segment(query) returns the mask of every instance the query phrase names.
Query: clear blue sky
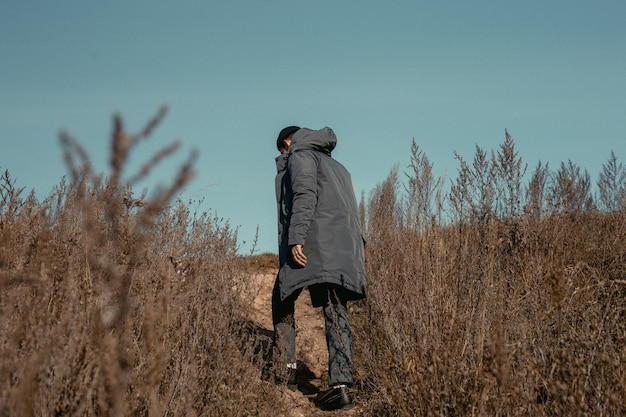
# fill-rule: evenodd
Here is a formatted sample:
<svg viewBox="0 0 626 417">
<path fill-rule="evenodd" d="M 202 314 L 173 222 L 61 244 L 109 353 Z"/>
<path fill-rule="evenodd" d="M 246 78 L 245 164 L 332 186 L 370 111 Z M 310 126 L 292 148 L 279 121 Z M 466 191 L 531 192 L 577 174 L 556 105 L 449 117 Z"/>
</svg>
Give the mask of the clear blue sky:
<svg viewBox="0 0 626 417">
<path fill-rule="evenodd" d="M 276 252 L 276 212 L 273 183 L 276 134 L 290 123 L 312 128 L 333 127 L 339 139 L 334 156 L 352 172 L 356 193 L 368 195 L 397 163 L 404 169 L 413 137 L 434 165 L 437 174 L 455 178 L 457 166 L 453 151 L 471 161 L 476 144 L 489 151 L 503 142 L 505 127 L 512 134 L 521 157 L 533 168 L 540 159 L 554 168 L 568 159 L 588 170 L 594 180 L 613 149 L 620 161 L 626 161 L 626 135 L 622 126 L 626 116 L 626 1 L 309 1 L 69 1 L 4 1 L 0 7 L 0 168 L 9 170 L 19 185 L 35 189 L 40 197 L 48 194 L 66 172 L 57 133 L 64 128 L 87 148 L 98 170 L 107 170 L 112 114 L 121 113 L 130 132 L 138 130 L 165 103 L 170 110 L 164 122 L 138 150 L 147 154 L 179 138 L 184 148 L 146 184 L 166 183 L 193 147 L 199 150 L 198 176 L 188 187 L 183 198 L 204 199 L 201 211 L 211 211 L 240 227 L 239 240 L 245 253 L 259 225 L 259 252 Z"/>
</svg>

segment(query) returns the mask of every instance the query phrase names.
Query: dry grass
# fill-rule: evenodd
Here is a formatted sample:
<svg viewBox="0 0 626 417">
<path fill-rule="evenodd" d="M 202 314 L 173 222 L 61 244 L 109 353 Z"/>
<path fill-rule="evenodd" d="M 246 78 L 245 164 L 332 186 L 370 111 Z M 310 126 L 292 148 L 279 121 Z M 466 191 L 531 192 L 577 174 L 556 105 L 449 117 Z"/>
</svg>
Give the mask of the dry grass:
<svg viewBox="0 0 626 417">
<path fill-rule="evenodd" d="M 129 152 L 159 123 L 163 111 L 139 135 L 131 136 L 124 131 L 121 119 L 115 118 L 112 142 L 111 174 L 104 179 L 91 173 L 89 158 L 69 135 L 61 136 L 72 178 L 63 182 L 41 203 L 32 198 L 22 199 L 8 173 L 0 209 L 0 317 L 0 416 L 167 416 L 202 415 L 210 416 L 270 414 L 278 402 L 272 400 L 275 394 L 259 378 L 240 313 L 247 310 L 242 298 L 233 295 L 233 285 L 245 291 L 247 267 L 237 262 L 236 232 L 225 222 L 206 213 L 193 213 L 179 201 L 170 206 L 170 200 L 192 176 L 193 154 L 170 185 L 151 197 L 132 198 L 132 181 L 149 174 L 161 158 L 174 152 L 171 146 L 151 158 L 129 182 L 121 178 Z"/>
<path fill-rule="evenodd" d="M 593 200 L 585 187 L 578 187 L 579 171 L 571 164 L 561 166 L 561 171 L 547 178 L 547 196 L 528 187 L 527 193 L 550 214 L 542 216 L 523 216 L 525 200 L 519 181 L 524 170 L 509 135 L 501 150 L 490 158 L 479 147 L 472 165 L 461 160 L 459 175 L 451 190 L 453 219 L 447 225 L 410 221 L 411 204 L 400 195 L 396 170 L 376 188 L 368 204 L 368 227 L 367 266 L 371 287 L 368 301 L 354 318 L 357 336 L 358 370 L 369 415 L 495 416 L 499 415 L 592 416 L 621 416 L 626 412 L 626 347 L 626 324 L 624 320 L 626 288 L 626 214 L 622 212 L 603 213 L 589 209 Z M 433 212 L 433 220 L 442 217 L 442 213 Z"/>
<path fill-rule="evenodd" d="M 623 197 L 625 185 L 612 179 L 625 177 L 613 155 L 602 179 L 601 211 L 597 209 L 586 174 L 569 161 L 555 173 L 540 164 L 524 188 L 524 167 L 508 134 L 502 147 L 490 155 L 479 148 L 471 164 L 459 158 L 459 174 L 445 193 L 443 180 L 432 177 L 432 166 L 414 142 L 411 169 L 402 183 L 396 168 L 361 207 L 367 234 L 367 264 L 370 286 L 369 299 L 351 305 L 355 341 L 358 414 L 366 416 L 528 416 L 618 416 L 626 413 L 626 324 L 624 313 L 626 290 L 626 222 Z M 237 257 L 237 235 L 228 222 L 205 213 L 196 213 L 174 197 L 193 176 L 193 153 L 171 185 L 152 196 L 133 197 L 132 186 L 176 150 L 176 143 L 153 156 L 136 174 L 122 177 L 129 153 L 159 124 L 164 110 L 137 135 L 126 134 L 120 117 L 113 121 L 111 172 L 105 178 L 93 174 L 88 156 L 71 136 L 61 136 L 71 177 L 63 181 L 40 203 L 33 194 L 26 196 L 6 171 L 0 181 L 0 416 L 287 416 L 290 405 L 274 386 L 259 379 L 263 360 L 249 332 L 250 324 L 243 315 L 250 309 L 248 294 L 251 274 L 276 270 L 276 255 Z"/>
</svg>

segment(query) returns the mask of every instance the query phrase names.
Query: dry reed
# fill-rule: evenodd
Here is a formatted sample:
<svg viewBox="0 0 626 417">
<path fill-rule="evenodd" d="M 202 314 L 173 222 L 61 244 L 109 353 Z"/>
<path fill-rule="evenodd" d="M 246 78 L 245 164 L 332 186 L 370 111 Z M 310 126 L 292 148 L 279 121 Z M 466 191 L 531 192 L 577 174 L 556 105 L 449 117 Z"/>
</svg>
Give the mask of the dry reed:
<svg viewBox="0 0 626 417">
<path fill-rule="evenodd" d="M 402 197 L 396 168 L 373 192 L 367 206 L 367 265 L 371 293 L 355 319 L 361 388 L 367 405 L 365 415 L 411 416 L 584 415 L 622 416 L 626 410 L 624 298 L 626 294 L 626 220 L 624 211 L 598 212 L 591 193 L 589 175 L 570 161 L 553 174 L 541 163 L 526 190 L 522 185 L 525 167 L 515 150 L 508 131 L 505 142 L 490 158 L 479 146 L 471 165 L 459 157 L 459 175 L 452 183 L 446 213 L 436 212 L 431 218 L 449 218 L 447 222 L 420 228 L 425 216 L 416 218 L 413 201 Z M 430 172 L 415 170 L 416 160 L 423 167 L 431 167 L 418 147 L 413 148 L 407 195 L 435 195 L 416 188 L 429 183 L 412 177 Z M 620 207 L 610 203 L 626 185 L 615 161 L 604 167 L 612 178 L 622 178 L 622 182 L 613 182 L 613 190 L 604 192 L 605 207 Z M 443 207 L 435 201 L 421 201 L 421 207 Z"/>
<path fill-rule="evenodd" d="M 410 164 L 402 182 L 396 166 L 360 205 L 367 236 L 367 268 L 370 286 L 369 299 L 350 305 L 355 339 L 357 414 L 367 416 L 559 416 L 624 415 L 626 411 L 625 347 L 626 234 L 624 169 L 613 154 L 601 174 L 598 199 L 594 198 L 588 174 L 570 161 L 554 172 L 540 162 L 524 186 L 526 169 L 508 132 L 500 149 L 490 154 L 478 147 L 471 163 L 458 156 L 459 171 L 446 193 L 443 179 L 433 177 L 433 165 L 413 141 Z M 113 119 L 111 173 L 105 177 L 93 174 L 88 154 L 67 133 L 61 139 L 70 174 L 40 203 L 32 193 L 25 197 L 7 171 L 0 180 L 0 379 L 0 416 L 286 416 L 290 405 L 274 386 L 259 379 L 263 360 L 245 315 L 251 298 L 232 294 L 250 291 L 250 273 L 276 270 L 276 255 L 237 257 L 237 232 L 225 220 L 193 211 L 175 196 L 193 176 L 194 153 L 169 186 L 152 196 L 133 197 L 132 187 L 179 147 L 175 143 L 152 156 L 128 181 L 122 177 L 130 152 L 156 128 L 166 112 L 164 108 L 138 135 L 127 135 L 120 117 Z"/>
<path fill-rule="evenodd" d="M 246 311 L 245 300 L 232 293 L 233 284 L 245 291 L 248 268 L 237 260 L 236 232 L 228 223 L 207 213 L 192 213 L 181 201 L 171 202 L 193 175 L 194 152 L 169 184 L 150 197 L 133 198 L 132 185 L 155 170 L 159 161 L 175 152 L 177 143 L 154 154 L 128 181 L 123 178 L 130 152 L 157 126 L 165 114 L 165 108 L 137 135 L 126 134 L 121 117 L 115 116 L 111 144 L 111 173 L 105 177 L 93 173 L 89 157 L 77 141 L 64 133 L 60 136 L 71 178 L 64 180 L 40 203 L 32 195 L 24 200 L 7 172 L 2 183 L 2 201 L 0 205 L 0 283 L 3 295 L 0 301 L 0 416 L 168 416 L 199 415 L 210 416 L 267 414 L 279 403 L 269 401 L 274 395 L 259 378 L 252 347 L 248 347 L 242 311 Z"/>
</svg>

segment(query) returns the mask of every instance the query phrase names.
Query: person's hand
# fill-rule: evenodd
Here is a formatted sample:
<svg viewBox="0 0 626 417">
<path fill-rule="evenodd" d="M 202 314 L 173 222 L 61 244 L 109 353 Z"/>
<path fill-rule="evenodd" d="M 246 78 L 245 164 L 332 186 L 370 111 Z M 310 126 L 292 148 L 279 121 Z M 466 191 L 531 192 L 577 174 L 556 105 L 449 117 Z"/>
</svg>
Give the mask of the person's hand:
<svg viewBox="0 0 626 417">
<path fill-rule="evenodd" d="M 306 265 L 307 261 L 307 257 L 304 255 L 303 250 L 303 246 L 299 244 L 292 246 L 291 251 L 292 256 L 293 260 L 298 266 L 303 267 Z"/>
</svg>

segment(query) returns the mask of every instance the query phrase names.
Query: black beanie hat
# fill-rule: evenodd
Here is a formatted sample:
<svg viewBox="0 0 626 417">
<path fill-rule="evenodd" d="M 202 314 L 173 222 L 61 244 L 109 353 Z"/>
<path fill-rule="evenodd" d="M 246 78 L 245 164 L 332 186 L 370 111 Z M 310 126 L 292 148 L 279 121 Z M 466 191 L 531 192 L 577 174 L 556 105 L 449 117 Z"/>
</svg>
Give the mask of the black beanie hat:
<svg viewBox="0 0 626 417">
<path fill-rule="evenodd" d="M 280 151 L 283 146 L 283 141 L 289 137 L 291 135 L 301 129 L 297 126 L 288 126 L 281 130 L 278 136 L 277 141 L 277 149 Z"/>
</svg>

